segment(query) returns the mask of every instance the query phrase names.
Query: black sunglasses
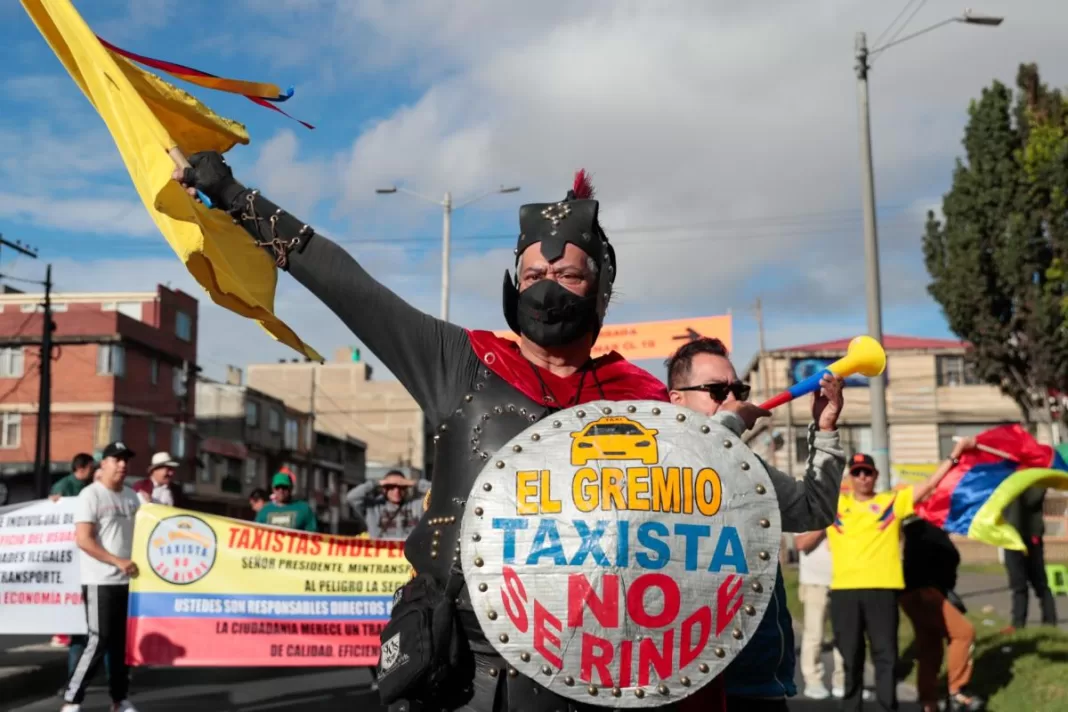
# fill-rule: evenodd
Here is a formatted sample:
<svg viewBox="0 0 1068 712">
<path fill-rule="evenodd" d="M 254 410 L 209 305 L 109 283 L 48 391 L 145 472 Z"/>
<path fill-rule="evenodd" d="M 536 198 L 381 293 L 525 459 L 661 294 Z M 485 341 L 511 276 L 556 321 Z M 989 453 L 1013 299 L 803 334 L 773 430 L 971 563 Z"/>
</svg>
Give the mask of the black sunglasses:
<svg viewBox="0 0 1068 712">
<path fill-rule="evenodd" d="M 703 391 L 709 394 L 712 399 L 719 403 L 724 402 L 731 393 L 737 401 L 747 401 L 751 392 L 751 387 L 746 383 L 739 381 L 732 382 L 714 382 L 698 385 L 673 389 L 679 391 Z"/>
<path fill-rule="evenodd" d="M 856 468 L 851 470 L 849 474 L 853 477 L 859 478 L 862 477 L 875 477 L 875 471 L 871 469 L 865 468 Z"/>
</svg>

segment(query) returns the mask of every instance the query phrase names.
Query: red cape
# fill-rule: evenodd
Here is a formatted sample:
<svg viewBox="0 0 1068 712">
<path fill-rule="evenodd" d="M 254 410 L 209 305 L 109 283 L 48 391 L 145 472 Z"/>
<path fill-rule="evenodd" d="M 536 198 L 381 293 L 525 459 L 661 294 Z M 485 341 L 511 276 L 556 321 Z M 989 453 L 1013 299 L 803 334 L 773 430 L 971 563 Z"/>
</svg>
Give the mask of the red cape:
<svg viewBox="0 0 1068 712">
<path fill-rule="evenodd" d="M 521 355 L 518 344 L 487 331 L 468 330 L 469 338 L 473 349 L 482 364 L 531 399 L 546 406 L 565 407 L 597 400 L 623 401 L 630 400 L 643 400 L 668 401 L 666 386 L 646 371 L 630 363 L 615 351 L 594 360 L 592 372 L 587 372 L 584 379 L 581 371 L 566 378 L 559 377 L 544 369 L 534 366 Z M 557 402 L 547 402 L 538 374 L 544 381 Z M 580 383 L 582 390 L 575 399 Z"/>
</svg>

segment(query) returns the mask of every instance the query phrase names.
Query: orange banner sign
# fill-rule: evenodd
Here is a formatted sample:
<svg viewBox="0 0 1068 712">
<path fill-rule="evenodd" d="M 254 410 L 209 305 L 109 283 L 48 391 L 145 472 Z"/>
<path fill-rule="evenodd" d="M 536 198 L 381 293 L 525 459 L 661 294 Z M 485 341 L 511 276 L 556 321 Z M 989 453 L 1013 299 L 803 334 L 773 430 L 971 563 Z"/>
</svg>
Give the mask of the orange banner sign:
<svg viewBox="0 0 1068 712">
<path fill-rule="evenodd" d="M 731 315 L 614 325 L 606 325 L 601 332 L 593 350 L 594 358 L 615 350 L 629 360 L 664 359 L 670 356 L 683 344 L 701 337 L 712 337 L 720 339 L 729 350 L 732 346 L 731 335 Z M 515 341 L 519 338 L 510 330 L 493 332 L 498 336 Z"/>
</svg>

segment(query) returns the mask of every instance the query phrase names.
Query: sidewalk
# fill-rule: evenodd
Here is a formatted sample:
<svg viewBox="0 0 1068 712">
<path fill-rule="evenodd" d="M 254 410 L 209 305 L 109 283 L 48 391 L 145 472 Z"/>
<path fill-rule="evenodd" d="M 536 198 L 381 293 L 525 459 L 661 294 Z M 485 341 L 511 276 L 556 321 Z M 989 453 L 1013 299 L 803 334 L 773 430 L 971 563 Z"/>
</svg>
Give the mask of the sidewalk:
<svg viewBox="0 0 1068 712">
<path fill-rule="evenodd" d="M 1007 574 L 966 572 L 962 571 L 959 576 L 956 591 L 970 612 L 979 615 L 985 614 L 995 616 L 1006 624 L 1011 620 L 1011 600 L 1012 594 L 1009 588 Z M 1059 628 L 1068 629 L 1068 596 L 1055 596 Z M 1038 625 L 1041 619 L 1039 602 L 1029 588 L 1029 600 L 1027 620 L 1029 625 Z"/>
</svg>

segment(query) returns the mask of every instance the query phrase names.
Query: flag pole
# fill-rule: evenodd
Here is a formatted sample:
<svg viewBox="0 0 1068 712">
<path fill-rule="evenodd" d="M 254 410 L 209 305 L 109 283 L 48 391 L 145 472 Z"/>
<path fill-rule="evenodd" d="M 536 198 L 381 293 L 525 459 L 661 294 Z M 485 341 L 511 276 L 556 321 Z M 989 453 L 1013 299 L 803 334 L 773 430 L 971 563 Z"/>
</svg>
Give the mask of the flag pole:
<svg viewBox="0 0 1068 712">
<path fill-rule="evenodd" d="M 1018 463 L 1019 461 L 1017 458 L 1001 450 L 977 443 L 976 445 L 976 449 L 1001 457 L 1010 461 Z M 958 436 L 953 437 L 954 442 L 958 442 L 965 438 Z"/>
<path fill-rule="evenodd" d="M 178 147 L 174 146 L 167 150 L 168 154 L 179 169 L 184 172 L 187 169 L 192 169 L 191 165 Z M 213 204 L 207 196 L 198 190 L 197 195 L 200 200 L 206 207 L 211 208 Z"/>
</svg>

